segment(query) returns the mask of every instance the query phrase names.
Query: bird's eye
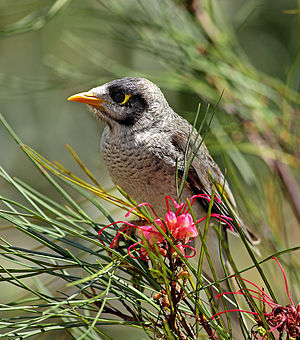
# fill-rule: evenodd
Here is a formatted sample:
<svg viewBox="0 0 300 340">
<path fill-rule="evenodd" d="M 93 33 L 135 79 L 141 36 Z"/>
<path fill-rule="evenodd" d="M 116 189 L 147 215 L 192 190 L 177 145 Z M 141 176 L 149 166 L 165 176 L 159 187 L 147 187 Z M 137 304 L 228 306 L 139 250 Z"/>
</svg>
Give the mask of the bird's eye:
<svg viewBox="0 0 300 340">
<path fill-rule="evenodd" d="M 124 91 L 120 90 L 114 92 L 112 92 L 111 95 L 112 100 L 117 103 L 122 103 L 125 99 L 125 95 Z"/>
</svg>

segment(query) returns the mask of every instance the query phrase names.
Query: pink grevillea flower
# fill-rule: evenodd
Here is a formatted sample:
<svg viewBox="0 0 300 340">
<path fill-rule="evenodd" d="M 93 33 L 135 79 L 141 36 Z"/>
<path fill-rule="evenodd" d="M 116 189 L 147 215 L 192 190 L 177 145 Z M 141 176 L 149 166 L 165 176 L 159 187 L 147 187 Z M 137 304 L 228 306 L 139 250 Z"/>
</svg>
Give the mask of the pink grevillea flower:
<svg viewBox="0 0 300 340">
<path fill-rule="evenodd" d="M 166 256 L 168 250 L 174 253 L 175 249 L 169 245 L 163 233 L 169 235 L 180 252 L 186 257 L 192 257 L 196 254 L 195 249 L 187 244 L 198 235 L 198 230 L 189 209 L 188 203 L 184 203 L 178 204 L 175 200 L 168 196 L 166 198 L 167 212 L 163 220 L 159 218 L 150 204 L 146 203 L 139 204 L 138 207 L 147 206 L 151 209 L 156 218 L 155 217 L 154 223 L 150 223 L 146 225 L 139 226 L 123 221 L 119 221 L 106 226 L 99 231 L 98 235 L 100 236 L 104 229 L 112 225 L 120 223 L 126 226 L 120 231 L 118 233 L 111 243 L 110 247 L 113 248 L 116 240 L 119 239 L 120 235 L 130 228 L 137 228 L 142 241 L 135 243 L 128 248 L 128 254 L 133 258 L 142 258 L 146 261 L 149 249 L 155 253 L 156 250 L 155 243 L 161 255 Z M 232 228 L 229 222 L 233 220 L 229 217 L 218 214 L 211 214 L 211 216 L 219 219 L 223 222 L 227 224 L 230 229 Z M 191 207 L 197 198 L 201 198 L 210 201 L 210 196 L 205 194 L 192 196 L 189 201 L 190 201 Z M 170 210 L 169 200 L 171 201 L 175 208 L 175 212 Z M 135 206 L 124 216 L 127 217 L 137 208 Z M 133 250 L 141 254 L 136 257 L 132 255 Z M 198 224 L 208 217 L 206 216 L 197 220 Z M 185 249 L 189 249 L 189 255 L 185 254 Z M 217 198 L 216 198 L 215 199 L 218 203 L 222 202 Z M 146 241 L 148 245 L 144 245 Z"/>
<path fill-rule="evenodd" d="M 266 307 L 271 311 L 267 312 L 263 313 L 265 317 L 267 323 L 270 328 L 268 333 L 265 334 L 262 338 L 262 340 L 266 338 L 267 334 L 272 333 L 276 330 L 279 334 L 279 339 L 283 338 L 284 333 L 286 333 L 287 339 L 300 337 L 300 302 L 296 307 L 292 300 L 289 291 L 286 275 L 280 263 L 277 258 L 273 257 L 279 266 L 283 275 L 287 294 L 290 301 L 290 304 L 286 306 L 282 306 L 277 303 L 267 294 L 261 289 L 257 285 L 250 281 L 242 278 L 242 280 L 250 284 L 251 286 L 257 289 L 248 289 L 248 291 L 252 293 L 253 298 L 263 302 L 265 311 Z M 238 309 L 230 309 L 232 310 L 223 311 L 213 315 L 211 319 L 213 319 L 217 316 L 221 314 L 235 311 L 239 311 L 245 313 L 251 314 L 255 316 L 259 316 L 257 312 Z M 223 295 L 230 294 L 235 294 L 246 295 L 241 289 L 236 292 L 225 292 L 220 294 L 215 297 L 218 298 Z M 256 335 L 254 336 L 258 339 Z M 258 322 L 260 324 L 259 319 Z"/>
</svg>

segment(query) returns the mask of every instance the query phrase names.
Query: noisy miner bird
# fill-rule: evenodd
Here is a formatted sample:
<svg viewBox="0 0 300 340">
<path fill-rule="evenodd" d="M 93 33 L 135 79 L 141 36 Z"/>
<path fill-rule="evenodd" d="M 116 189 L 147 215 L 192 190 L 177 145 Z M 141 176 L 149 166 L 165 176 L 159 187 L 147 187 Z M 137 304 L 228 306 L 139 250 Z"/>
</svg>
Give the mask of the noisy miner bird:
<svg viewBox="0 0 300 340">
<path fill-rule="evenodd" d="M 107 123 L 101 139 L 101 149 L 105 163 L 113 181 L 138 202 L 149 202 L 160 217 L 166 213 L 165 200 L 166 195 L 176 198 L 177 194 L 175 182 L 176 164 L 178 164 L 179 180 L 181 180 L 185 165 L 185 151 L 190 134 L 189 152 L 196 152 L 194 159 L 189 169 L 188 175 L 181 196 L 181 201 L 186 203 L 186 199 L 198 194 L 205 194 L 212 195 L 215 191 L 217 197 L 221 198 L 216 190 L 215 183 L 224 189 L 224 195 L 234 211 L 236 206 L 233 196 L 219 168 L 210 155 L 204 143 L 196 150 L 201 139 L 197 138 L 197 133 L 188 122 L 173 111 L 161 91 L 155 84 L 144 78 L 126 78 L 115 80 L 85 92 L 73 95 L 68 100 L 85 103 L 97 117 Z M 212 226 L 208 231 L 206 244 L 216 275 L 220 279 L 226 276 L 219 255 L 223 252 L 223 259 L 226 263 L 226 256 L 222 250 L 220 252 L 219 238 L 215 230 Z M 193 206 L 193 210 L 197 219 L 207 215 L 208 201 L 199 197 Z M 238 317 L 237 315 L 231 320 L 234 339 L 242 339 Z M 224 215 L 228 212 L 225 206 L 215 200 L 211 211 Z M 251 244 L 257 241 L 254 235 L 247 230 L 239 218 L 240 225 Z M 203 264 L 203 272 L 213 282 L 212 274 L 206 259 Z M 201 250 L 201 242 L 198 238 L 195 243 L 196 252 Z M 223 290 L 229 290 L 228 285 L 223 283 Z M 226 227 L 223 225 L 223 234 L 226 239 Z M 227 308 L 234 308 L 233 305 L 227 304 Z"/>
</svg>

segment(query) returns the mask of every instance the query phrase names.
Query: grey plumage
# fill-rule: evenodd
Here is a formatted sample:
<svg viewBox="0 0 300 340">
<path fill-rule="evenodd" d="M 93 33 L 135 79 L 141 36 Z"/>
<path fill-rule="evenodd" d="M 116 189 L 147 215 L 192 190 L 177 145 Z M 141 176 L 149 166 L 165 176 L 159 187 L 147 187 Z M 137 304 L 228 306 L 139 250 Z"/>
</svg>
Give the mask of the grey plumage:
<svg viewBox="0 0 300 340">
<path fill-rule="evenodd" d="M 96 116 L 107 123 L 101 139 L 101 149 L 106 166 L 114 183 L 118 185 L 138 202 L 149 202 L 162 218 L 166 212 L 165 196 L 168 195 L 176 199 L 175 174 L 177 160 L 179 165 L 179 175 L 184 171 L 184 154 L 188 138 L 192 131 L 192 126 L 172 110 L 161 91 L 156 85 L 144 78 L 122 78 L 92 89 L 88 92 L 80 95 L 84 100 L 72 99 L 87 103 Z M 225 195 L 234 210 L 235 208 L 235 201 L 221 171 L 210 155 L 204 143 L 202 143 L 189 171 L 186 183 L 181 198 L 182 202 L 196 194 L 205 193 L 211 195 L 215 189 L 211 176 L 225 190 Z M 207 246 L 218 278 L 224 277 L 224 271 L 220 260 L 219 241 L 217 234 L 213 228 L 209 228 Z M 207 214 L 207 201 L 198 199 L 193 208 L 195 214 L 199 219 Z M 238 340 L 240 336 L 237 318 L 233 320 L 234 336 Z M 253 234 L 248 233 L 240 219 L 240 225 L 244 230 L 250 242 L 255 241 Z M 211 272 L 206 260 L 203 267 L 206 275 L 212 280 Z M 224 207 L 220 210 L 219 204 L 215 201 L 213 206 L 214 212 L 224 214 Z M 195 143 L 197 134 L 194 130 L 191 139 L 190 153 Z M 200 249 L 202 243 L 198 240 L 195 247 Z M 226 238 L 225 226 L 223 231 Z M 223 284 L 223 289 L 228 287 Z"/>
<path fill-rule="evenodd" d="M 129 194 L 138 201 L 149 201 L 161 214 L 164 207 L 161 200 L 167 195 L 176 197 L 175 180 L 176 159 L 179 163 L 179 169 L 183 171 L 184 163 L 183 159 L 185 147 L 188 137 L 192 130 L 192 126 L 172 110 L 158 87 L 146 79 L 138 78 L 125 78 L 120 80 L 116 80 L 97 88 L 91 90 L 95 95 L 103 97 L 103 93 L 109 93 L 109 87 L 118 88 L 129 94 L 140 94 L 147 104 L 145 110 L 138 116 L 133 124 L 123 124 L 124 118 L 131 114 L 129 107 L 116 105 L 113 109 L 115 119 L 110 119 L 95 107 L 91 107 L 95 114 L 108 123 L 102 136 L 101 147 L 106 165 L 114 182 L 119 185 Z M 214 189 L 210 175 L 223 186 L 224 178 L 219 168 L 210 156 L 203 142 L 194 162 L 192 170 L 196 173 L 200 180 L 199 182 L 209 195 Z M 193 189 L 187 187 L 183 199 L 194 194 Z M 235 203 L 231 193 L 226 183 L 226 191 L 234 205 Z M 191 140 L 192 145 L 196 136 L 195 131 Z"/>
</svg>

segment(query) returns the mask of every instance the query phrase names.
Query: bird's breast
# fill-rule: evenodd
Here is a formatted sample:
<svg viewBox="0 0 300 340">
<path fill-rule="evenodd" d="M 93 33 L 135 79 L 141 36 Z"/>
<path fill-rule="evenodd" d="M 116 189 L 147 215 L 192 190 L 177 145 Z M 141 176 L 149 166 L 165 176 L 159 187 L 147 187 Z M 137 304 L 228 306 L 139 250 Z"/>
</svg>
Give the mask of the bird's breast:
<svg viewBox="0 0 300 340">
<path fill-rule="evenodd" d="M 131 196 L 139 203 L 144 202 L 150 203 L 157 212 L 165 213 L 165 196 L 167 195 L 176 198 L 175 175 L 175 165 L 167 164 L 162 154 L 161 150 L 155 150 L 154 146 L 147 145 L 147 143 L 140 143 L 134 138 L 126 138 L 126 140 L 119 138 L 115 140 L 111 138 L 105 138 L 102 142 L 102 150 L 104 160 L 110 175 L 114 183 L 122 188 L 125 192 Z"/>
</svg>

